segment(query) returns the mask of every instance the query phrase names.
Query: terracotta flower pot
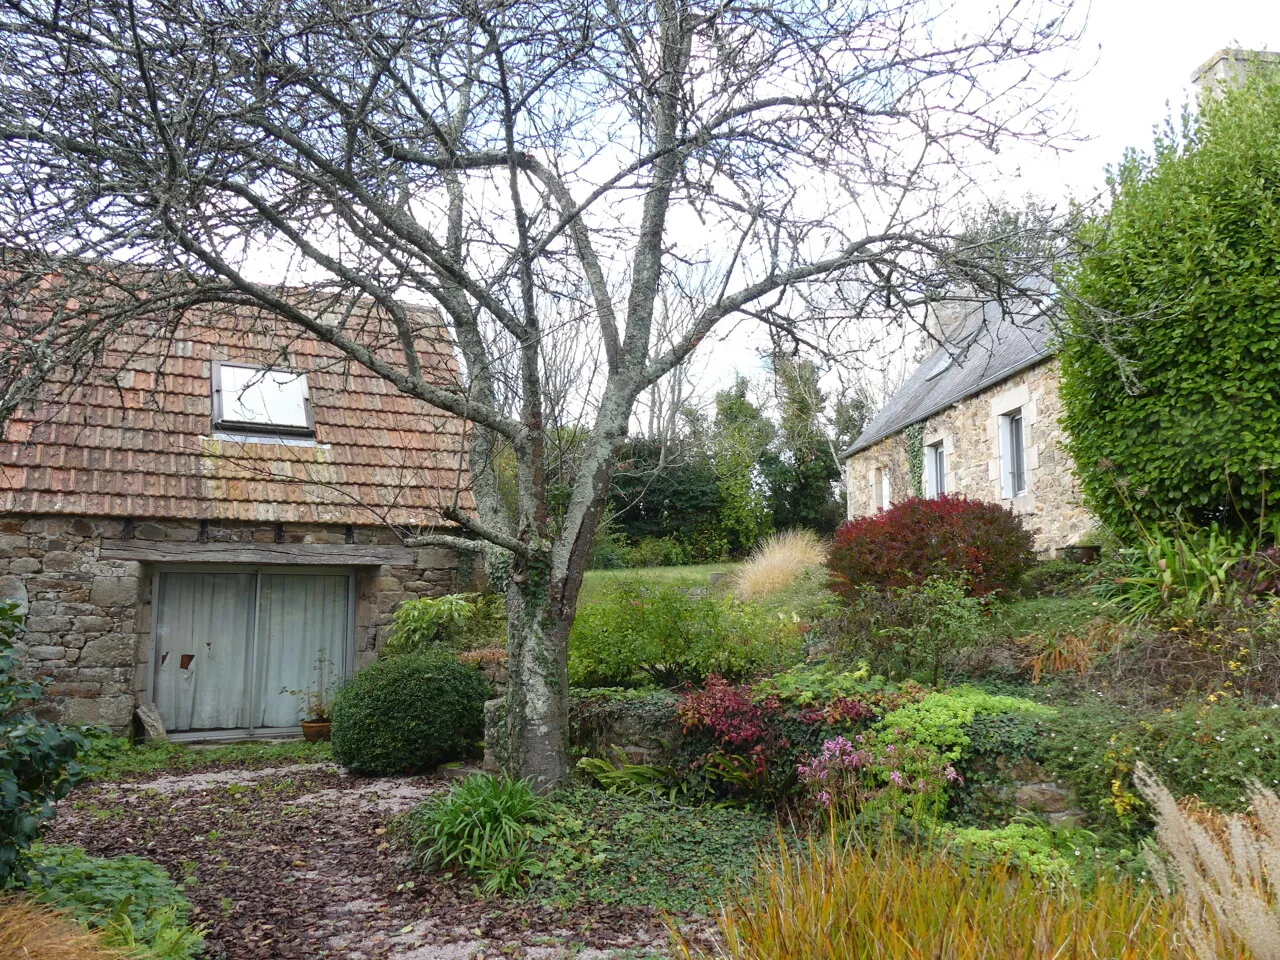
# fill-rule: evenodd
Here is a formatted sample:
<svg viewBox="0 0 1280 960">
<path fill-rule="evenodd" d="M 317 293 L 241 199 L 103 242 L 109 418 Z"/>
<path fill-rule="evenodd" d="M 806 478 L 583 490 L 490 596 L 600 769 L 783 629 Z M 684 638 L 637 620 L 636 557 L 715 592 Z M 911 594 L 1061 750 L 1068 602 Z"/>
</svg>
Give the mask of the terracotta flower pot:
<svg viewBox="0 0 1280 960">
<path fill-rule="evenodd" d="M 331 724 L 330 721 L 303 721 L 301 725 L 305 742 L 316 742 L 330 739 Z"/>
</svg>

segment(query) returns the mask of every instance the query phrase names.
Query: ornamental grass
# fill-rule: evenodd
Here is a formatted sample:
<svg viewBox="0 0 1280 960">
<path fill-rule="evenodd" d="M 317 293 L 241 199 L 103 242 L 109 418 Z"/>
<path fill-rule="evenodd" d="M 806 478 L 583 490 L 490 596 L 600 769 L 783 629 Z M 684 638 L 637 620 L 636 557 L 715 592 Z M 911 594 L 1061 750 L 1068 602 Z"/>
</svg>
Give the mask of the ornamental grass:
<svg viewBox="0 0 1280 960">
<path fill-rule="evenodd" d="M 1178 890 L 1186 905 L 1182 918 L 1182 931 L 1197 960 L 1216 960 L 1221 957 L 1249 956 L 1264 960 L 1280 960 L 1280 797 L 1255 782 L 1250 789 L 1248 814 L 1225 814 L 1195 803 L 1179 803 L 1148 767 L 1139 763 L 1133 781 L 1156 815 L 1156 836 L 1165 859 L 1155 875 L 1166 895 Z"/>
<path fill-rule="evenodd" d="M 125 960 L 127 955 L 120 950 L 105 946 L 101 934 L 87 930 L 79 925 L 65 913 L 29 900 L 16 898 L 0 902 L 0 960 Z"/>
<path fill-rule="evenodd" d="M 703 951 L 677 932 L 673 936 L 677 956 L 689 960 L 1051 960 L 1194 960 L 1180 937 L 1180 907 L 1154 891 L 1123 882 L 1100 882 L 1087 892 L 1068 884 L 1053 884 L 1003 863 L 981 868 L 946 852 L 886 840 L 876 845 L 827 837 L 798 850 L 783 848 L 778 855 L 763 857 L 754 882 L 721 910 L 716 920 L 722 944 L 712 952 Z M 1250 959 L 1246 951 L 1222 955 Z"/>
<path fill-rule="evenodd" d="M 759 600 L 773 595 L 791 586 L 799 576 L 807 570 L 825 564 L 827 555 L 826 546 L 816 533 L 806 529 L 796 529 L 773 534 L 756 547 L 732 578 L 732 590 L 737 599 L 745 601 Z"/>
</svg>

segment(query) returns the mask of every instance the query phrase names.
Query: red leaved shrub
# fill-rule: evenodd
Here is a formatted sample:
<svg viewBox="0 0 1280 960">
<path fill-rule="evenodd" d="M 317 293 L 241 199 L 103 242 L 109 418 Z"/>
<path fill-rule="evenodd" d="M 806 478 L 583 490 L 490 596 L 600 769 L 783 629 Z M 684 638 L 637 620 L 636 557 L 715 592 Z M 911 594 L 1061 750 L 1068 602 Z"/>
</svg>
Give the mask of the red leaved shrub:
<svg viewBox="0 0 1280 960">
<path fill-rule="evenodd" d="M 845 523 L 836 533 L 828 562 L 834 591 L 850 598 L 861 587 L 892 588 L 920 584 L 931 576 L 966 575 L 971 594 L 981 595 L 1014 589 L 1034 560 L 1034 538 L 1016 515 L 1002 506 L 953 494 L 932 498 L 912 498 L 893 504 L 890 509 Z"/>
</svg>

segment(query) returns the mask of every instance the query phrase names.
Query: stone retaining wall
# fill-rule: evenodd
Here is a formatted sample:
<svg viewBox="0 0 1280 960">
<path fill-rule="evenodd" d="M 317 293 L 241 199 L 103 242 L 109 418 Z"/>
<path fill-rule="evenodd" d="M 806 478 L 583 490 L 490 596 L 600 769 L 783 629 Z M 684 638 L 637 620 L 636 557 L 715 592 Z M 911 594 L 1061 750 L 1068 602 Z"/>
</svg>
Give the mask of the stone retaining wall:
<svg viewBox="0 0 1280 960">
<path fill-rule="evenodd" d="M 202 537 L 199 521 L 170 520 L 140 522 L 128 529 L 124 520 L 77 517 L 29 517 L 11 515 L 0 519 L 0 599 L 15 599 L 26 616 L 26 632 L 19 642 L 34 673 L 51 678 L 52 713 L 71 723 L 102 723 L 121 733 L 130 727 L 136 702 L 147 699 L 151 650 L 151 565 L 130 561 L 100 559 L 102 544 L 127 539 L 194 543 Z M 358 567 L 356 588 L 355 643 L 357 670 L 374 658 L 399 602 L 422 596 L 437 596 L 463 589 L 455 555 L 447 549 L 416 550 L 414 566 Z M 210 521 L 202 533 L 209 543 L 275 543 L 278 535 L 277 525 Z M 346 543 L 346 526 L 285 524 L 283 542 L 301 545 Z M 354 527 L 351 532 L 357 544 L 399 544 L 394 534 L 382 527 Z M 299 549 L 297 564 L 306 565 L 305 549 Z"/>
</svg>

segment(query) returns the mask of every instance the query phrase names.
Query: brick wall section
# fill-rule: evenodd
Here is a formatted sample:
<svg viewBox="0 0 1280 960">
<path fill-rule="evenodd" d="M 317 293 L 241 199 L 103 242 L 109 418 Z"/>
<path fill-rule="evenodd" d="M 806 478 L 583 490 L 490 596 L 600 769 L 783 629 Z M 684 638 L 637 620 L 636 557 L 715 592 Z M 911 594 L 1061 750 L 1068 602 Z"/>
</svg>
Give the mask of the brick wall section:
<svg viewBox="0 0 1280 960">
<path fill-rule="evenodd" d="M 126 528 L 122 520 L 78 517 L 10 517 L 0 518 L 0 598 L 18 599 L 27 618 L 21 645 L 32 670 L 51 679 L 53 712 L 70 723 L 103 723 L 120 732 L 129 728 L 136 701 L 146 698 L 151 650 L 151 566 L 137 562 L 99 559 L 102 542 L 122 539 Z M 415 551 L 415 565 L 357 568 L 355 626 L 356 669 L 372 660 L 385 637 L 395 607 L 405 599 L 441 595 L 470 587 L 461 583 L 457 560 L 452 550 L 426 549 Z M 137 523 L 132 533 L 137 540 L 195 542 L 200 536 L 198 521 L 158 520 Z M 212 521 L 206 533 L 210 542 L 275 542 L 276 525 Z M 285 524 L 286 543 L 345 543 L 344 526 Z M 358 544 L 398 544 L 390 529 L 356 526 L 353 537 Z M 305 553 L 300 551 L 298 565 L 306 565 Z"/>
<path fill-rule="evenodd" d="M 1056 358 L 1026 369 L 985 391 L 954 404 L 924 420 L 924 444 L 944 443 L 947 464 L 946 491 L 1003 504 L 1022 516 L 1036 537 L 1037 550 L 1047 553 L 1078 541 L 1093 525 L 1093 517 L 1083 505 L 1070 458 L 1064 448 L 1064 431 L 1059 422 L 1063 412 L 1059 389 L 1059 366 Z M 853 455 L 845 463 L 850 518 L 873 513 L 872 476 L 876 467 L 889 470 L 893 500 L 906 497 L 911 489 L 906 448 L 899 433 Z M 1019 407 L 1025 416 L 1027 493 L 1014 499 L 1002 498 L 998 416 Z"/>
</svg>

